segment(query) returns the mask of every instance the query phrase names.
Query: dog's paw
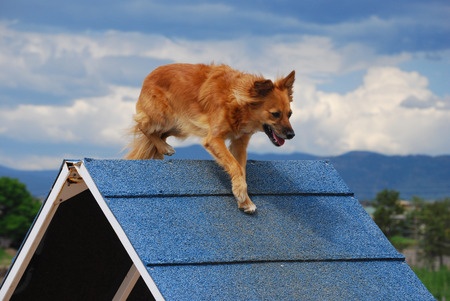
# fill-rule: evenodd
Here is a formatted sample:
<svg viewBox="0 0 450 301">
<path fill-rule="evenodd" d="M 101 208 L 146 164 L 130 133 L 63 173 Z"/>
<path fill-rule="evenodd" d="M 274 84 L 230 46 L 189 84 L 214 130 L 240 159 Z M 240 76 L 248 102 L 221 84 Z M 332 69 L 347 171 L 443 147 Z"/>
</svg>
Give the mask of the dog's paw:
<svg viewBox="0 0 450 301">
<path fill-rule="evenodd" d="M 252 202 L 248 200 L 248 201 L 241 203 L 238 204 L 238 208 L 244 212 L 244 213 L 249 214 L 253 214 L 255 213 L 257 208 L 255 204 Z"/>
</svg>

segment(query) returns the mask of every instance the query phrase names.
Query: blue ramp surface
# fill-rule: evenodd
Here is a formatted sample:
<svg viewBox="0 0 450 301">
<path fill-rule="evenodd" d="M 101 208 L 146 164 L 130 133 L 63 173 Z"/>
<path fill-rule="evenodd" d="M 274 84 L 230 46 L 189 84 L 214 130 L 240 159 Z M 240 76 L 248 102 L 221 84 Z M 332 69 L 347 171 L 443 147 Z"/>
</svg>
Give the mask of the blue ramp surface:
<svg viewBox="0 0 450 301">
<path fill-rule="evenodd" d="M 227 174 L 213 161 L 193 161 L 187 160 L 157 161 L 96 160 L 85 159 L 86 168 L 166 300 L 400 300 L 434 300 L 431 295 L 406 264 L 403 256 L 397 252 L 367 214 L 332 165 L 325 161 L 249 161 L 247 168 L 247 181 L 250 196 L 258 208 L 256 215 L 247 215 L 238 210 Z"/>
</svg>

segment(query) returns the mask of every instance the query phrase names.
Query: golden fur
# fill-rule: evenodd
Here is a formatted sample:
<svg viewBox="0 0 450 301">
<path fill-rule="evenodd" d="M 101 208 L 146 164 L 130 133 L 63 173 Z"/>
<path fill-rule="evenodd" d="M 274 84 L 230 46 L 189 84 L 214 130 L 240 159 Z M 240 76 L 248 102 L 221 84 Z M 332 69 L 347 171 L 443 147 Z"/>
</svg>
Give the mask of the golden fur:
<svg viewBox="0 0 450 301">
<path fill-rule="evenodd" d="M 201 137 L 203 146 L 227 172 L 231 178 L 233 193 L 237 200 L 239 208 L 247 213 L 255 213 L 256 207 L 248 196 L 245 171 L 247 156 L 246 148 L 252 135 L 258 131 L 264 131 L 275 146 L 281 146 L 285 139 L 291 139 L 295 135 L 289 120 L 291 113 L 292 91 L 295 75 L 294 70 L 286 77 L 273 82 L 260 76 L 240 72 L 225 65 L 179 64 L 171 64 L 157 68 L 146 77 L 136 106 L 135 123 L 133 128 L 134 138 L 126 159 L 163 159 L 165 155 L 174 155 L 174 150 L 165 140 L 170 136 L 185 138 L 192 135 Z M 231 140 L 228 149 L 225 140 Z"/>
</svg>

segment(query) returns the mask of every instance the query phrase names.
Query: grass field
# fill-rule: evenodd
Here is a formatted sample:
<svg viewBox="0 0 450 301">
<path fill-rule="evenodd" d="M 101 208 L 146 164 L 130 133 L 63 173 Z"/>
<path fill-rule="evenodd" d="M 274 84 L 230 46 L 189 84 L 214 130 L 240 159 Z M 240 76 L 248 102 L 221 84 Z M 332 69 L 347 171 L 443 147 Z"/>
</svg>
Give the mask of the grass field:
<svg viewBox="0 0 450 301">
<path fill-rule="evenodd" d="M 9 249 L 5 250 L 5 249 L 0 248 L 0 285 L 2 281 L 4 276 L 6 273 L 9 266 L 10 265 L 15 254 L 15 250 Z"/>
<path fill-rule="evenodd" d="M 402 236 L 394 236 L 389 239 L 396 249 L 401 251 L 407 248 L 409 248 L 417 244 L 417 241 L 413 239 L 404 237 Z"/>
<path fill-rule="evenodd" d="M 437 271 L 433 271 L 427 268 L 412 268 L 418 277 L 424 284 L 437 300 L 450 300 L 450 269 L 446 267 L 442 267 Z"/>
<path fill-rule="evenodd" d="M 8 267 L 12 260 L 15 252 L 13 250 L 9 250 L 1 249 L 0 247 L 0 267 Z"/>
</svg>

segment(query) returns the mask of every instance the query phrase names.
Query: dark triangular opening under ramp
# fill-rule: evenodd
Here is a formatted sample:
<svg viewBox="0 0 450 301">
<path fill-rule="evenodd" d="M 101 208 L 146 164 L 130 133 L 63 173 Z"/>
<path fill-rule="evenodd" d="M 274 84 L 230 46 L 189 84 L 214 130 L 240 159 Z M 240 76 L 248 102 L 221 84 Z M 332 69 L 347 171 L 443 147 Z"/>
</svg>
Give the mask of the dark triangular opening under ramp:
<svg viewBox="0 0 450 301">
<path fill-rule="evenodd" d="M 86 190 L 60 204 L 25 271 L 13 295 L 11 300 L 95 300 L 109 300 L 113 299 L 132 265 L 131 259 L 89 190 Z M 128 300 L 154 300 L 149 290 L 140 277 Z"/>
</svg>

